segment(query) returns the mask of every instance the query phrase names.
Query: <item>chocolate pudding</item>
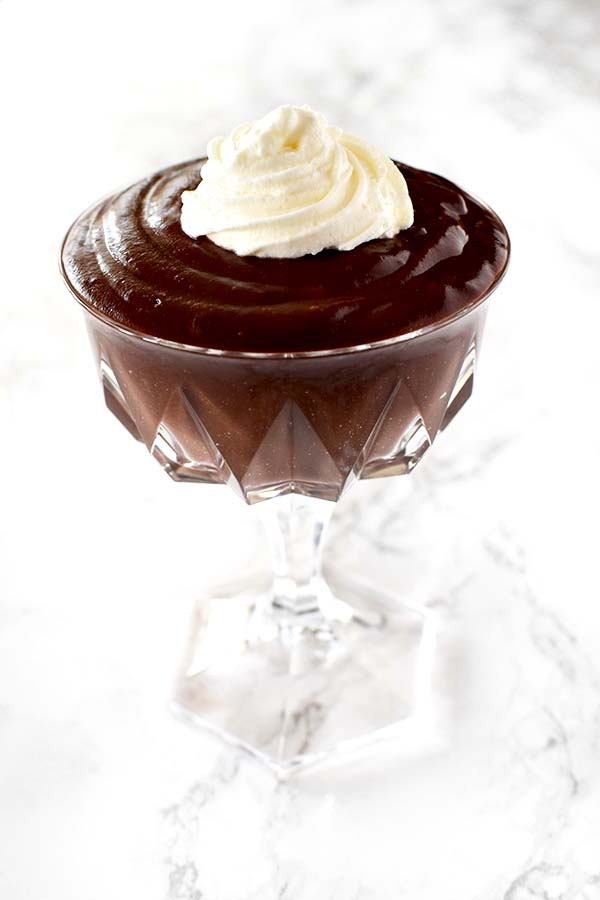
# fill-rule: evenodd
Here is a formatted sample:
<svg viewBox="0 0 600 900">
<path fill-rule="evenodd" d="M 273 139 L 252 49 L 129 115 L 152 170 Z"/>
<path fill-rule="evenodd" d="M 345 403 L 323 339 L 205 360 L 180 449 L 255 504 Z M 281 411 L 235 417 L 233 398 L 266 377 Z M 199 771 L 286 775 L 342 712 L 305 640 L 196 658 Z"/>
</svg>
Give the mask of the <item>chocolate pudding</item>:
<svg viewBox="0 0 600 900">
<path fill-rule="evenodd" d="M 248 503 L 291 492 L 335 501 L 354 480 L 409 472 L 469 396 L 488 297 L 505 272 L 509 249 L 507 232 L 495 213 L 446 179 L 384 158 L 375 150 L 336 129 L 324 130 L 324 120 L 308 110 L 286 107 L 263 119 L 258 137 L 272 147 L 274 124 L 307 121 L 308 147 L 313 148 L 316 121 L 333 162 L 315 169 L 317 181 L 326 172 L 336 196 L 338 167 L 353 191 L 335 221 L 340 249 L 313 250 L 315 234 L 331 234 L 320 194 L 313 203 L 323 222 L 300 208 L 304 231 L 271 244 L 273 258 L 234 252 L 214 241 L 247 241 L 262 233 L 248 212 L 244 191 L 234 197 L 233 212 L 251 224 L 224 227 L 216 237 L 205 224 L 196 238 L 183 231 L 182 194 L 200 184 L 202 160 L 182 163 L 159 172 L 91 207 L 71 226 L 62 250 L 63 274 L 71 290 L 84 307 L 108 407 L 176 480 L 231 484 Z M 269 216 L 269 241 L 298 211 L 293 205 L 301 190 L 280 191 L 291 212 Z M 275 153 L 297 152 L 295 132 Z M 256 136 L 245 125 L 235 136 Z M 261 148 L 253 176 L 266 155 Z M 359 173 L 345 169 L 350 158 Z M 362 240 L 362 234 L 383 236 Z"/>
<path fill-rule="evenodd" d="M 498 283 L 508 259 L 508 239 L 504 227 L 492 211 L 444 178 L 396 163 L 405 178 L 416 212 L 414 225 L 391 238 L 374 239 L 347 252 L 329 250 L 295 259 L 268 259 L 238 255 L 213 243 L 208 237 L 190 238 L 180 226 L 181 194 L 199 182 L 202 159 L 164 169 L 92 207 L 77 220 L 67 236 L 62 254 L 64 273 L 72 289 L 85 305 L 115 324 L 149 336 L 203 348 L 249 352 L 294 352 L 336 349 L 385 340 L 452 319 L 480 302 Z"/>
</svg>

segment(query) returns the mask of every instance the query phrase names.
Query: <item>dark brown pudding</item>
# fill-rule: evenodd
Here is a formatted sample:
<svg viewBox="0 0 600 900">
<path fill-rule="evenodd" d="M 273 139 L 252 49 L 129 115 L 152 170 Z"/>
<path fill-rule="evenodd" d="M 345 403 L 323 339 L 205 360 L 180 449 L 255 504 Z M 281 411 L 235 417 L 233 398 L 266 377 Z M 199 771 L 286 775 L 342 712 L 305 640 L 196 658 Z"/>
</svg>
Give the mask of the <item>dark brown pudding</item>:
<svg viewBox="0 0 600 900">
<path fill-rule="evenodd" d="M 444 178 L 397 163 L 406 180 L 415 210 L 415 225 L 391 238 L 370 241 L 348 252 L 326 251 L 297 259 L 266 259 L 238 256 L 203 237 L 193 240 L 180 229 L 181 192 L 196 186 L 203 159 L 167 168 L 90 208 L 72 227 L 63 246 L 63 265 L 68 282 L 81 300 L 111 321 L 147 335 L 200 347 L 255 352 L 280 352 L 322 350 L 379 341 L 451 318 L 462 310 L 473 306 L 499 282 L 508 257 L 508 238 L 502 223 L 492 211 Z"/>
<path fill-rule="evenodd" d="M 415 210 L 415 224 L 395 237 L 367 242 L 348 252 L 328 251 L 295 259 L 240 257 L 205 238 L 191 239 L 180 228 L 180 193 L 198 182 L 201 160 L 171 167 L 90 208 L 71 228 L 63 245 L 63 272 L 68 285 L 84 306 L 108 407 L 148 448 L 173 479 L 229 484 L 250 503 L 291 491 L 334 501 L 356 479 L 408 473 L 469 396 L 487 305 L 484 301 L 501 279 L 508 260 L 508 235 L 496 214 L 445 179 L 402 165 Z"/>
</svg>

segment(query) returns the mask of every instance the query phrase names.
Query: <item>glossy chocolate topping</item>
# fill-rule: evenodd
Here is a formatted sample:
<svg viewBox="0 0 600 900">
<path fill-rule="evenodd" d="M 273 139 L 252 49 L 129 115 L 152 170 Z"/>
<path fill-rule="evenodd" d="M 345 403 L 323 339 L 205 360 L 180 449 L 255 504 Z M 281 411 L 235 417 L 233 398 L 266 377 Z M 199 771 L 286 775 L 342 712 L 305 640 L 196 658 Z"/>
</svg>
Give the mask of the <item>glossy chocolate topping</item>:
<svg viewBox="0 0 600 900">
<path fill-rule="evenodd" d="M 262 352 L 308 351 L 337 348 L 387 339 L 447 319 L 476 304 L 498 284 L 508 258 L 508 235 L 497 215 L 444 178 L 398 163 L 406 179 L 415 212 L 415 225 L 392 238 L 376 239 L 347 252 L 329 251 L 296 259 L 268 259 L 241 257 L 212 243 L 207 237 L 191 239 L 180 228 L 181 192 L 199 184 L 202 159 L 164 169 L 92 207 L 75 222 L 65 240 L 62 257 L 66 280 L 83 303 L 122 326 L 158 338 L 214 349 Z"/>
</svg>

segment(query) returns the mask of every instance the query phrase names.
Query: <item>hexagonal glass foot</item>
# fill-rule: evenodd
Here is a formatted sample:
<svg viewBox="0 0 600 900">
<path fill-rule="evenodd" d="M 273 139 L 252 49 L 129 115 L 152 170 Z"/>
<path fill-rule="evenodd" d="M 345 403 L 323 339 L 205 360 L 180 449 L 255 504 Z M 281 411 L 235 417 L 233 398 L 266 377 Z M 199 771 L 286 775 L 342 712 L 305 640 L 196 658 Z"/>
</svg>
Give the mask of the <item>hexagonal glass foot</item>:
<svg viewBox="0 0 600 900">
<path fill-rule="evenodd" d="M 424 609 L 409 607 L 364 586 L 335 584 L 335 595 L 323 581 L 318 586 L 321 596 L 320 608 L 298 613 L 281 608 L 271 589 L 241 594 L 227 588 L 197 602 L 190 637 L 174 700 L 175 711 L 192 724 L 211 730 L 267 763 L 279 777 L 286 777 L 306 766 L 331 759 L 337 755 L 360 753 L 374 742 L 400 737 L 400 727 L 426 719 L 429 713 L 435 624 L 433 614 Z"/>
</svg>

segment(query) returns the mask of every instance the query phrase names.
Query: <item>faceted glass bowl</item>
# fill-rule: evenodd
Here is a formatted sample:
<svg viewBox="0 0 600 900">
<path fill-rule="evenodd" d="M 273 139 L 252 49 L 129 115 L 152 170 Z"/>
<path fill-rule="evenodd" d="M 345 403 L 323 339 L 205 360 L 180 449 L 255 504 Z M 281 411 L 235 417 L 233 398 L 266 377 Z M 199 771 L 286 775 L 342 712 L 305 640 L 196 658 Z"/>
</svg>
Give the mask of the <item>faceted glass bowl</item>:
<svg viewBox="0 0 600 900">
<path fill-rule="evenodd" d="M 481 303 L 471 311 L 444 324 L 389 341 L 337 351 L 293 354 L 247 354 L 202 350 L 132 334 L 86 310 L 87 322 L 107 405 L 133 436 L 143 442 L 173 480 L 229 484 L 248 504 L 292 493 L 334 502 L 358 479 L 409 473 L 470 395 L 486 307 Z"/>
</svg>

